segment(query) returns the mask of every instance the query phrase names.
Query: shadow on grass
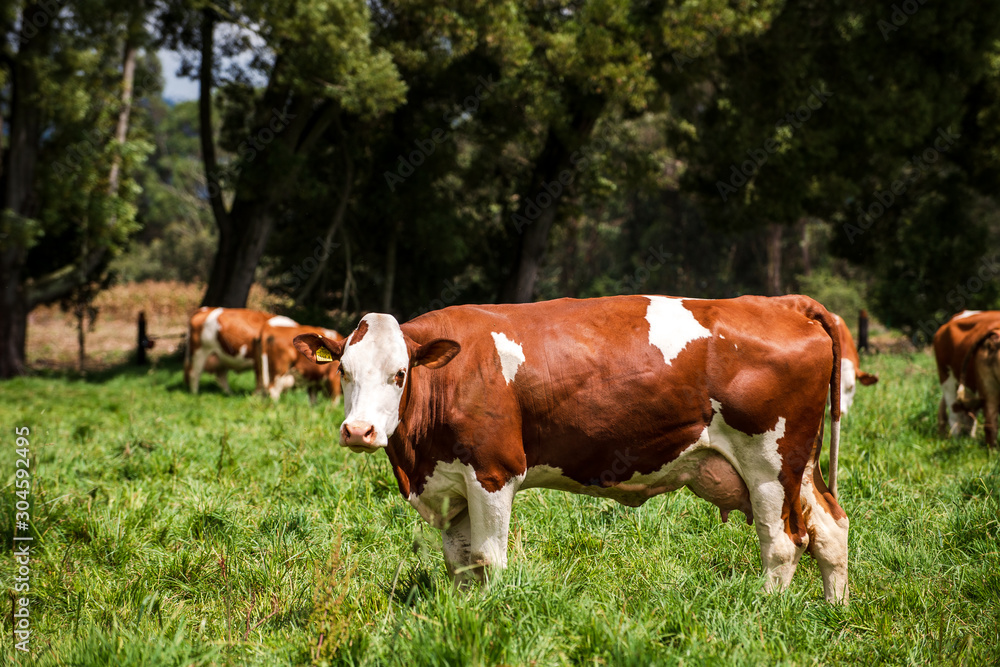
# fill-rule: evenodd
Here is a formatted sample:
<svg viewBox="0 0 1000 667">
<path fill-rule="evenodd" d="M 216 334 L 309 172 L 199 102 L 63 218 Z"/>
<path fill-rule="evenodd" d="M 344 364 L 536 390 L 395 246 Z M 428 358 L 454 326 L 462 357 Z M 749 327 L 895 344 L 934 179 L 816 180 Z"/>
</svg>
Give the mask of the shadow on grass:
<svg viewBox="0 0 1000 667">
<path fill-rule="evenodd" d="M 393 588 L 388 582 L 380 586 L 383 594 L 397 604 L 411 607 L 415 606 L 421 601 L 432 597 L 436 589 L 430 569 L 422 564 L 411 568 L 406 574 L 400 577 Z"/>
</svg>

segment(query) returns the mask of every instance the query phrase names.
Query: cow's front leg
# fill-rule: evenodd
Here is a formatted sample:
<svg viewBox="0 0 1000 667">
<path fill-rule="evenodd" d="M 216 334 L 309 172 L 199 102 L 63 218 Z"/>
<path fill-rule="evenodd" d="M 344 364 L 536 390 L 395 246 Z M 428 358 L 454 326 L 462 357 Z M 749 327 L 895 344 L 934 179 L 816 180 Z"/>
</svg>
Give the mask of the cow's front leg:
<svg viewBox="0 0 1000 667">
<path fill-rule="evenodd" d="M 200 348 L 191 354 L 190 366 L 187 370 L 186 377 L 191 393 L 197 394 L 199 389 L 200 377 L 204 369 L 209 353 Z"/>
<path fill-rule="evenodd" d="M 494 492 L 487 491 L 477 480 L 473 479 L 468 486 L 468 502 L 471 525 L 471 544 L 470 563 L 475 569 L 476 576 L 481 579 L 485 578 L 487 568 L 504 569 L 507 564 L 507 545 L 513 498 L 518 486 L 518 479 L 510 480 L 505 486 Z"/>
<path fill-rule="evenodd" d="M 442 531 L 443 552 L 448 572 L 457 587 L 464 587 L 475 577 L 471 570 L 471 547 L 472 535 L 469 511 L 466 509 L 454 517 Z"/>
</svg>

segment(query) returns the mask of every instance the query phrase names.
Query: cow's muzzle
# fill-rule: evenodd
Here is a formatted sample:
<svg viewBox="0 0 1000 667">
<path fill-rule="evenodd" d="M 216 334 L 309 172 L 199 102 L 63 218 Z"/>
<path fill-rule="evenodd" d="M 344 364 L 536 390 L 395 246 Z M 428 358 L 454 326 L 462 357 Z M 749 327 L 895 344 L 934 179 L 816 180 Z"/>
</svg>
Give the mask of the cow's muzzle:
<svg viewBox="0 0 1000 667">
<path fill-rule="evenodd" d="M 342 446 L 345 446 L 355 452 L 372 452 L 380 448 L 376 443 L 376 439 L 377 433 L 375 427 L 371 423 L 359 421 L 353 422 L 344 422 L 341 427 L 340 432 Z"/>
</svg>

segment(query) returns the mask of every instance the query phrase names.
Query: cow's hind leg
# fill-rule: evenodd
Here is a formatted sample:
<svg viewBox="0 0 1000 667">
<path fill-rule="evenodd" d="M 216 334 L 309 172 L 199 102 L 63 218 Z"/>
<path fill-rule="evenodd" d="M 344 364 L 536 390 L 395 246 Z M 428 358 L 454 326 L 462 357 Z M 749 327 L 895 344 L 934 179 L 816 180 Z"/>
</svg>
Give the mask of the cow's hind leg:
<svg viewBox="0 0 1000 667">
<path fill-rule="evenodd" d="M 825 599 L 829 602 L 847 603 L 849 598 L 848 581 L 848 535 L 849 521 L 842 508 L 829 491 L 822 477 L 819 467 L 810 462 L 803 478 L 801 496 L 805 519 L 810 538 L 809 543 L 809 551 L 817 561 L 823 577 Z"/>
<path fill-rule="evenodd" d="M 786 521 L 783 515 L 789 490 L 778 480 L 778 475 L 775 471 L 773 478 L 763 480 L 747 480 L 754 516 L 755 525 L 759 540 L 765 579 L 764 589 L 768 592 L 785 590 L 789 585 L 808 542 L 808 536 L 803 536 L 798 528 L 801 517 L 791 516 L 797 513 L 792 502 L 791 514 Z"/>
</svg>

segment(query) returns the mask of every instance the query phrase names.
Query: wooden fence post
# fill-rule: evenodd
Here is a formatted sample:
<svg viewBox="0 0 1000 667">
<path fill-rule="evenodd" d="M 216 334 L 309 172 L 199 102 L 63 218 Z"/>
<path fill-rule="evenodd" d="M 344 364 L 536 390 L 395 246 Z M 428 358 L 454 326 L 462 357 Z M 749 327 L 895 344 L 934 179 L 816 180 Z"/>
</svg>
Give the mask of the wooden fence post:
<svg viewBox="0 0 1000 667">
<path fill-rule="evenodd" d="M 858 351 L 869 351 L 869 318 L 866 310 L 862 309 L 859 312 L 858 346 Z"/>
</svg>

